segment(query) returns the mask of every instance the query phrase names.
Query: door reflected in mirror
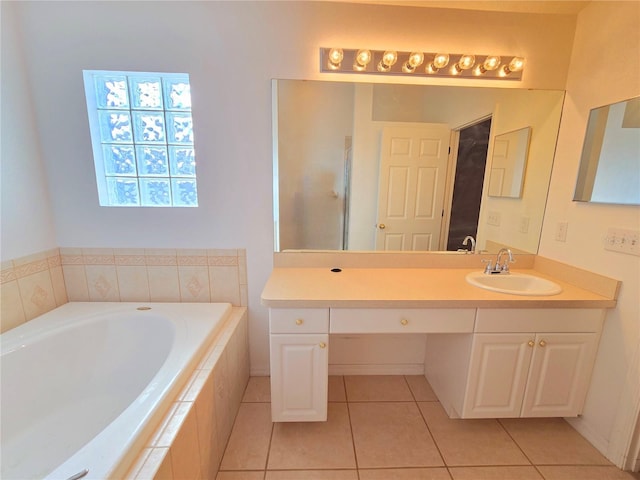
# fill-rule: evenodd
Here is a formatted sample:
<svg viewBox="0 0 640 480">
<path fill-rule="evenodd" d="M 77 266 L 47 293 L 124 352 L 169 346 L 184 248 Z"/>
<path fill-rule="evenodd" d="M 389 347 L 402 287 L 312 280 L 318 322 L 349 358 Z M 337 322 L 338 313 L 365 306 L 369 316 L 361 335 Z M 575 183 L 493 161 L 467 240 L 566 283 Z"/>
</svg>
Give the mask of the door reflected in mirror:
<svg viewBox="0 0 640 480">
<path fill-rule="evenodd" d="M 582 151 L 580 167 L 574 196 L 574 200 L 587 202 L 640 205 L 640 96 L 632 99 L 593 109 L 590 113 Z"/>
<path fill-rule="evenodd" d="M 531 130 L 530 126 L 513 131 L 495 136 L 489 182 L 488 195 L 494 197 L 504 197 L 517 198 L 521 197 L 523 188 L 525 170 L 527 159 Z"/>
<path fill-rule="evenodd" d="M 469 248 L 461 243 L 468 235 L 476 239 L 476 250 L 493 252 L 505 245 L 518 252 L 537 253 L 563 100 L 565 92 L 507 88 L 456 87 L 289 80 L 273 80 L 274 134 L 274 222 L 276 251 L 295 250 L 403 250 L 456 251 Z M 528 159 L 521 167 L 526 180 L 518 198 L 493 197 L 489 195 L 489 175 L 495 134 L 519 130 L 531 126 Z M 488 135 L 476 149 L 485 157 L 479 167 L 466 168 L 458 152 L 462 149 L 461 132 L 486 121 Z M 462 207 L 474 211 L 477 222 L 461 231 L 452 218 L 454 199 L 471 188 L 471 184 L 478 184 L 478 194 L 472 205 Z M 400 232 L 396 219 L 419 229 Z M 418 133 L 435 125 L 440 133 Z M 396 158 L 385 158 L 391 150 Z"/>
</svg>

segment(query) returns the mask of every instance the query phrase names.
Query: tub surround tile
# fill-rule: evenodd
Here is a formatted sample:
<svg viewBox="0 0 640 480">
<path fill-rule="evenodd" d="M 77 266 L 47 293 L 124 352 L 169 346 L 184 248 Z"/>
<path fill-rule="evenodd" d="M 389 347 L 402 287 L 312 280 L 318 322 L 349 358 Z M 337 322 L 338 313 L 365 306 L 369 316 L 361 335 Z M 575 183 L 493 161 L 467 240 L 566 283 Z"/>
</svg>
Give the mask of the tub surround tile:
<svg viewBox="0 0 640 480">
<path fill-rule="evenodd" d="M 206 373 L 207 377 L 195 401 L 196 414 L 197 418 L 200 455 L 201 470 L 203 478 L 210 479 L 214 479 L 216 476 L 225 445 L 219 442 L 216 426 L 216 416 L 215 412 L 216 406 L 214 400 L 214 384 L 213 377 L 210 370 L 200 371 L 200 374 Z"/>
<path fill-rule="evenodd" d="M 435 441 L 448 466 L 466 466 L 531 465 L 529 461 L 501 426 L 497 420 L 491 419 L 450 419 L 440 404 L 436 402 L 418 402 L 419 407 L 427 423 Z"/>
<path fill-rule="evenodd" d="M 30 320 L 51 310 L 57 307 L 49 270 L 47 269 L 17 279 L 22 301 L 22 306 L 26 319 Z"/>
<path fill-rule="evenodd" d="M 85 265 L 85 271 L 90 301 L 107 301 L 116 302 L 120 301 L 120 296 L 117 273 L 115 265 L 94 264 L 96 265 Z"/>
<path fill-rule="evenodd" d="M 172 465 L 172 455 L 170 449 L 157 448 L 152 451 L 150 458 L 151 461 L 160 461 L 160 465 L 155 474 L 152 480 L 174 480 L 174 478 L 177 480 L 181 477 L 174 477 Z"/>
<path fill-rule="evenodd" d="M 181 265 L 178 268 L 181 298 L 181 302 L 210 302 L 210 297 L 209 273 L 207 266 L 185 266 Z"/>
<path fill-rule="evenodd" d="M 86 274 L 84 265 L 66 264 L 63 263 L 63 273 L 66 290 L 68 295 L 69 301 L 76 301 L 81 302 L 90 300 Z"/>
<path fill-rule="evenodd" d="M 146 258 L 143 254 L 139 255 L 117 254 L 114 256 L 115 264 L 118 266 L 137 266 L 142 267 L 146 266 Z"/>
<path fill-rule="evenodd" d="M 594 465 L 610 465 L 609 461 L 604 457 L 562 418 L 540 418 L 538 419 L 501 419 L 500 422 L 533 464 L 544 464 L 548 465 L 563 464 Z"/>
<path fill-rule="evenodd" d="M 68 298 L 62 268 L 60 265 L 55 266 L 51 266 L 50 262 L 50 273 L 56 306 L 60 306 L 69 302 Z"/>
<path fill-rule="evenodd" d="M 177 478 L 198 480 L 202 478 L 200 468 L 201 467 L 196 412 L 192 402 L 181 402 L 181 406 L 177 410 L 176 415 L 182 416 L 184 408 L 184 419 L 178 433 L 170 446 L 171 460 L 171 468 Z"/>
<path fill-rule="evenodd" d="M 396 467 L 408 466 L 415 467 L 444 466 L 443 461 L 415 402 L 367 402 L 365 403 L 349 403 L 349 409 L 355 447 L 359 468 Z"/>
<path fill-rule="evenodd" d="M 120 301 L 126 302 L 131 301 L 150 301 L 150 296 L 148 279 L 146 266 L 117 265 L 116 269 Z"/>
<path fill-rule="evenodd" d="M 543 478 L 533 466 L 489 466 L 485 467 L 451 467 L 449 471 L 454 480 L 512 480 L 516 479 L 521 480 L 543 480 Z M 576 479 L 581 477 L 571 477 Z"/>
<path fill-rule="evenodd" d="M 177 266 L 148 266 L 147 271 L 149 284 L 150 298 L 151 301 L 169 302 L 180 302 L 180 290 Z"/>
<path fill-rule="evenodd" d="M 363 469 L 359 470 L 360 480 L 450 480 L 451 478 L 446 468 L 434 467 L 436 468 L 413 468 L 391 469 Z"/>
<path fill-rule="evenodd" d="M 228 302 L 236 305 L 240 305 L 240 292 L 238 276 L 238 268 L 235 266 L 216 266 L 209 269 L 209 280 L 211 300 L 215 302 Z"/>
<path fill-rule="evenodd" d="M 14 280 L 9 282 L 3 283 L 0 289 L 0 332 L 4 332 L 23 324 L 27 319 L 22 304 L 18 282 Z"/>
<path fill-rule="evenodd" d="M 391 375 L 372 375 L 368 376 L 345 376 L 346 393 L 349 402 L 384 401 L 412 401 L 414 400 L 410 390 L 403 376 Z"/>
<path fill-rule="evenodd" d="M 272 428 L 270 404 L 264 403 L 242 403 L 240 407 L 219 470 L 259 470 L 265 468 L 271 438 Z"/>
<path fill-rule="evenodd" d="M 356 465 L 351 436 L 348 411 L 346 403 L 329 403 L 328 408 L 328 420 L 324 422 L 303 422 L 275 423 L 274 428 L 268 462 L 268 470 L 315 469 L 355 469 Z"/>
<path fill-rule="evenodd" d="M 147 480 L 174 480 L 173 473 L 171 467 L 171 460 L 169 448 L 146 448 L 138 458 L 136 462 L 126 476 L 126 479 Z"/>
</svg>

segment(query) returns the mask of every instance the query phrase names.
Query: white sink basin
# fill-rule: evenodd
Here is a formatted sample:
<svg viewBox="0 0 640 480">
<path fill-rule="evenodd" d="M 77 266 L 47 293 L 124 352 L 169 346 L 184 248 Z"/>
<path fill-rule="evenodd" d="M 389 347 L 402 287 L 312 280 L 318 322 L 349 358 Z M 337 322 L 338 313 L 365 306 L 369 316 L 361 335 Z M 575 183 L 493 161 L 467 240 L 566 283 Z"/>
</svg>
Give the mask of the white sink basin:
<svg viewBox="0 0 640 480">
<path fill-rule="evenodd" d="M 471 272 L 466 277 L 466 281 L 470 284 L 477 287 L 501 293 L 520 295 L 539 296 L 556 295 L 561 293 L 562 289 L 559 285 L 549 280 L 532 275 L 522 273 L 494 274 L 486 274 L 482 272 Z"/>
</svg>

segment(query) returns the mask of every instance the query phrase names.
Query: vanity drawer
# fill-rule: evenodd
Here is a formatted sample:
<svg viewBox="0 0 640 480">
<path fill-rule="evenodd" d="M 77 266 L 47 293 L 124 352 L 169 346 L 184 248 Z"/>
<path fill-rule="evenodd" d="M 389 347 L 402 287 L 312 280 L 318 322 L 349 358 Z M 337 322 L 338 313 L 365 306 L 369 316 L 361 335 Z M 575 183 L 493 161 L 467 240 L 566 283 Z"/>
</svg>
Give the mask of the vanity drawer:
<svg viewBox="0 0 640 480">
<path fill-rule="evenodd" d="M 270 309 L 269 313 L 270 319 L 270 333 L 328 333 L 329 329 L 329 308 L 309 308 L 279 309 Z"/>
<path fill-rule="evenodd" d="M 370 309 L 355 308 L 351 309 L 343 308 L 331 309 L 331 316 L 330 333 L 466 333 L 473 332 L 474 327 L 475 309 L 386 309 L 382 308 Z"/>
</svg>

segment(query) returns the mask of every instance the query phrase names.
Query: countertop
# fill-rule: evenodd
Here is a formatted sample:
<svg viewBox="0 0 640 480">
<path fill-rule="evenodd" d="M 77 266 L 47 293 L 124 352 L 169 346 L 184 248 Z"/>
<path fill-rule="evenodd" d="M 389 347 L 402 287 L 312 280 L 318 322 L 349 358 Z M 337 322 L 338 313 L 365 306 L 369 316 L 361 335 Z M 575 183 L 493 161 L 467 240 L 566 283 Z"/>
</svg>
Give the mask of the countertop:
<svg viewBox="0 0 640 480">
<path fill-rule="evenodd" d="M 562 287 L 561 294 L 549 296 L 529 296 L 498 293 L 473 286 L 466 282 L 465 275 L 479 269 L 453 268 L 344 268 L 339 272 L 332 272 L 330 268 L 288 267 L 273 269 L 262 293 L 262 305 L 274 308 L 300 307 L 317 308 L 323 307 L 344 308 L 557 308 L 614 308 L 616 300 L 592 292 L 532 269 L 514 269 L 513 271 L 534 275 L 554 281 Z"/>
</svg>

